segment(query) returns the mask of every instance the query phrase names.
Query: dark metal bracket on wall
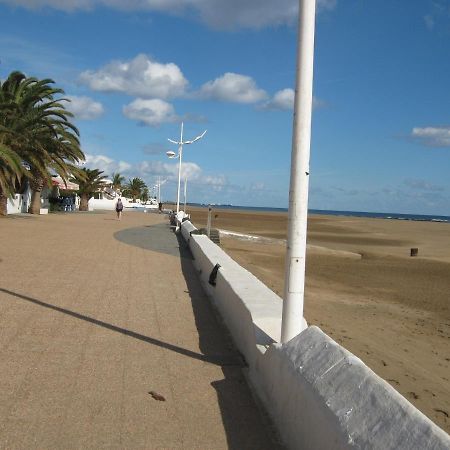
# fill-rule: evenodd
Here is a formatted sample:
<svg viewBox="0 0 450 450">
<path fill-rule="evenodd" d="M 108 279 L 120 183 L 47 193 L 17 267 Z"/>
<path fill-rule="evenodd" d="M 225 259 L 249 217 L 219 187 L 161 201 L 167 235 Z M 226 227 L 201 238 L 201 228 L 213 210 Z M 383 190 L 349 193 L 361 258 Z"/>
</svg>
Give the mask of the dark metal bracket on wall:
<svg viewBox="0 0 450 450">
<path fill-rule="evenodd" d="M 213 285 L 214 287 L 216 284 L 216 280 L 218 271 L 221 266 L 217 263 L 212 270 L 209 277 L 209 284 Z"/>
</svg>

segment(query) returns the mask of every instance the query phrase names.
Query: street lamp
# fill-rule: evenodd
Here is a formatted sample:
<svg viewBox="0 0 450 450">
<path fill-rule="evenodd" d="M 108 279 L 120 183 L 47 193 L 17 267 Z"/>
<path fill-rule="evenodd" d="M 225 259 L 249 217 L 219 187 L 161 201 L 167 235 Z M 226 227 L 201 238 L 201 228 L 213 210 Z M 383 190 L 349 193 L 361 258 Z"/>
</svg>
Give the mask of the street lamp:
<svg viewBox="0 0 450 450">
<path fill-rule="evenodd" d="M 168 141 L 175 144 L 179 146 L 178 150 L 178 154 L 172 151 L 165 152 L 170 159 L 179 158 L 178 178 L 177 199 L 177 207 L 176 211 L 177 215 L 177 220 L 179 213 L 180 193 L 181 177 L 181 169 L 182 159 L 183 145 L 191 144 L 199 140 L 206 134 L 207 130 L 206 130 L 200 135 L 191 140 L 183 141 L 183 121 L 181 124 L 181 129 L 180 140 L 176 141 L 168 138 Z"/>
<path fill-rule="evenodd" d="M 185 177 L 184 184 L 184 212 L 186 213 L 187 196 L 187 177 Z"/>
</svg>

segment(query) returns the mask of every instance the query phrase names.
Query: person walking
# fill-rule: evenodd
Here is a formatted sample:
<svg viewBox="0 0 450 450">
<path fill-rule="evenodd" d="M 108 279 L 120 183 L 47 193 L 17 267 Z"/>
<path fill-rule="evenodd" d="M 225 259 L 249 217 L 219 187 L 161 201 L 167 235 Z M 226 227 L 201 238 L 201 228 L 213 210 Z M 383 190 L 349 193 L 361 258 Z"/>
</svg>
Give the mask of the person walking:
<svg viewBox="0 0 450 450">
<path fill-rule="evenodd" d="M 117 215 L 117 220 L 121 220 L 121 217 L 123 209 L 123 204 L 121 198 L 118 198 L 117 202 L 115 207 Z"/>
</svg>

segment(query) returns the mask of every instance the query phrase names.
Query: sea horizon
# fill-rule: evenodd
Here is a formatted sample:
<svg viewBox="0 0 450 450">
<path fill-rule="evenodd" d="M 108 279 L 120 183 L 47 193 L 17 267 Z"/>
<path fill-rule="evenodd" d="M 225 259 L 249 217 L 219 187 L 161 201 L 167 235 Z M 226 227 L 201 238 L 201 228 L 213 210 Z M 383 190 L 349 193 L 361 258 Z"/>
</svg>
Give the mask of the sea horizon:
<svg viewBox="0 0 450 450">
<path fill-rule="evenodd" d="M 434 222 L 441 222 L 450 223 L 450 216 L 440 215 L 418 214 L 412 214 L 389 212 L 390 213 L 380 212 L 358 211 L 334 210 L 308 209 L 309 214 L 340 216 L 360 217 L 386 219 L 397 220 L 423 221 Z M 210 205 L 198 203 L 187 203 L 187 206 L 190 206 L 206 208 L 210 206 L 214 208 L 245 211 L 273 212 L 288 213 L 288 208 L 265 207 L 253 206 L 247 206 L 224 204 L 218 204 Z"/>
</svg>

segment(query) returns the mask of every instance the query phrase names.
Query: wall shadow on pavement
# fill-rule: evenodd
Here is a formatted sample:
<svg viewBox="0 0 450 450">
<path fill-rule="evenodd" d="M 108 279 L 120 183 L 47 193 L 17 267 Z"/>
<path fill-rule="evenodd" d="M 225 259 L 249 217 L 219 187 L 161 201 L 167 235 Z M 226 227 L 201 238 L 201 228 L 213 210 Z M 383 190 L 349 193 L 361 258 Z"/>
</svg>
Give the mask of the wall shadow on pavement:
<svg viewBox="0 0 450 450">
<path fill-rule="evenodd" d="M 187 284 L 199 337 L 199 348 L 204 355 L 222 355 L 223 359 L 222 369 L 224 378 L 210 383 L 216 391 L 223 421 L 227 436 L 228 448 L 234 450 L 279 450 L 283 448 L 275 431 L 265 412 L 259 407 L 251 392 L 244 375 L 245 365 L 244 360 L 234 345 L 228 332 L 205 294 L 192 261 L 192 256 L 189 248 L 180 234 L 176 234 L 181 258 L 182 271 Z M 242 363 L 233 365 L 226 362 L 233 360 Z"/>
<path fill-rule="evenodd" d="M 206 295 L 202 287 L 193 263 L 193 258 L 189 248 L 180 233 L 174 233 L 168 222 L 159 224 L 125 229 L 115 233 L 114 237 L 121 242 L 144 249 L 170 255 L 180 259 L 182 271 L 187 287 L 199 336 L 199 347 L 203 357 L 207 361 L 212 361 L 221 367 L 223 374 L 223 379 L 210 383 L 216 392 L 223 422 L 227 437 L 228 448 L 232 450 L 278 450 L 282 448 L 270 421 L 263 410 L 258 407 L 245 378 L 244 373 L 246 365 L 244 360 L 235 347 L 227 330 L 223 325 Z"/>
</svg>

